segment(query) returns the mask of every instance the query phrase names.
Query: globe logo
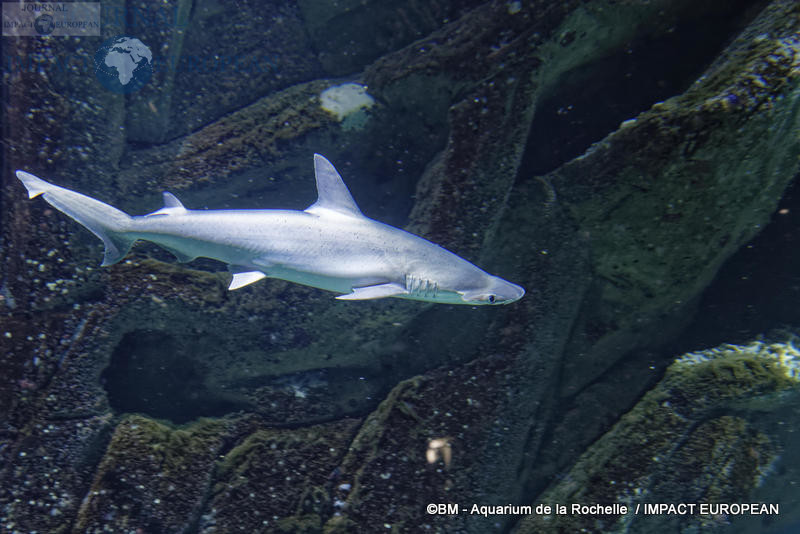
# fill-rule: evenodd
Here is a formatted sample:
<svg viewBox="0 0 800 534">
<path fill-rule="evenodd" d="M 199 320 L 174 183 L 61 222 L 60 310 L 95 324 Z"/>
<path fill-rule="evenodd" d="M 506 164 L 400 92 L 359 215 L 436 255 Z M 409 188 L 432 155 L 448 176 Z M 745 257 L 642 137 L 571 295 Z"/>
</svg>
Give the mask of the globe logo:
<svg viewBox="0 0 800 534">
<path fill-rule="evenodd" d="M 116 36 L 106 41 L 100 46 L 95 54 L 95 73 L 98 80 L 106 89 L 119 94 L 126 94 L 134 92 L 142 88 L 151 78 L 153 71 L 153 56 L 151 50 L 139 39 L 129 36 Z"/>
<path fill-rule="evenodd" d="M 35 20 L 34 25 L 35 30 L 41 35 L 48 35 L 54 31 L 55 27 L 54 19 L 52 15 L 46 14 L 38 16 Z"/>
</svg>

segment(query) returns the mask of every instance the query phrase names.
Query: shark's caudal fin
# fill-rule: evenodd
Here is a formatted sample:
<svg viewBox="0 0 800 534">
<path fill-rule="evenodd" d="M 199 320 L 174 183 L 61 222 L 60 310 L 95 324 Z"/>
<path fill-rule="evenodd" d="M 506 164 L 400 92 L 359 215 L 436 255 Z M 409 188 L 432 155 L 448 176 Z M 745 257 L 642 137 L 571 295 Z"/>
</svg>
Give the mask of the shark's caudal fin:
<svg viewBox="0 0 800 534">
<path fill-rule="evenodd" d="M 105 243 L 105 252 L 102 265 L 109 265 L 117 262 L 125 256 L 135 240 L 126 234 L 130 227 L 132 218 L 123 212 L 107 204 L 76 192 L 54 185 L 26 172 L 19 170 L 15 173 L 27 190 L 30 199 L 40 195 L 51 205 L 87 228 Z"/>
</svg>

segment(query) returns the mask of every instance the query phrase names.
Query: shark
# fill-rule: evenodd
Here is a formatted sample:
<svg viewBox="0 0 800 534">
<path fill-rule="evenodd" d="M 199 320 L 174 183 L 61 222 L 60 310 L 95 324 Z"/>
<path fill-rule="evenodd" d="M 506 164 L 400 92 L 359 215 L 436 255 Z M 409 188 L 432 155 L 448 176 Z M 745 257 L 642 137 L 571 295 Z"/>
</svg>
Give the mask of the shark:
<svg viewBox="0 0 800 534">
<path fill-rule="evenodd" d="M 108 204 L 72 190 L 55 185 L 22 170 L 15 171 L 31 199 L 41 195 L 46 202 L 82 225 L 102 240 L 105 246 L 102 265 L 108 266 L 120 261 L 138 239 L 152 242 L 171 252 L 179 262 L 187 262 L 199 257 L 211 258 L 226 263 L 232 275 L 229 290 L 241 288 L 265 278 L 275 278 L 338 293 L 337 299 L 346 301 L 380 299 L 390 297 L 438 303 L 473 305 L 496 305 L 513 303 L 523 297 L 525 290 L 520 286 L 488 273 L 472 263 L 430 241 L 406 231 L 366 217 L 358 207 L 345 183 L 333 165 L 321 155 L 314 154 L 314 166 L 318 199 L 305 210 L 266 209 L 200 210 L 187 209 L 172 193 L 163 192 L 163 207 L 147 215 L 132 216 Z"/>
</svg>

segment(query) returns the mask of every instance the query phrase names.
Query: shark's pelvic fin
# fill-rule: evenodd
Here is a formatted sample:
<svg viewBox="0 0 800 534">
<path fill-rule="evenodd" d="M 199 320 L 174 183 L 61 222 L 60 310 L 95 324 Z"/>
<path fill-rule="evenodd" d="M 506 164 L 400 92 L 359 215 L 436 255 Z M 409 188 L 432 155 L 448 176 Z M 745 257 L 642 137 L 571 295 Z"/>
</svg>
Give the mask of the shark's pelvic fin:
<svg viewBox="0 0 800 534">
<path fill-rule="evenodd" d="M 168 251 L 173 254 L 180 263 L 187 263 L 192 261 L 198 257 L 196 256 L 189 255 L 172 247 L 162 244 L 160 246 Z"/>
<path fill-rule="evenodd" d="M 51 205 L 64 213 L 88 229 L 103 241 L 105 249 L 102 265 L 107 266 L 118 262 L 125 256 L 135 240 L 126 234 L 131 224 L 131 217 L 117 208 L 82 194 L 57 186 L 19 169 L 16 174 L 27 190 L 30 199 L 40 195 Z"/>
<path fill-rule="evenodd" d="M 325 157 L 315 153 L 314 158 L 315 175 L 318 194 L 318 200 L 304 211 L 312 214 L 319 215 L 326 210 L 332 211 L 347 215 L 363 217 L 362 213 L 353 199 L 347 187 L 333 165 Z"/>
<path fill-rule="evenodd" d="M 242 272 L 234 273 L 230 284 L 228 288 L 230 290 L 234 290 L 258 281 L 266 277 L 266 274 L 260 271 L 250 271 L 248 272 Z"/>
<path fill-rule="evenodd" d="M 405 287 L 395 283 L 387 283 L 378 285 L 354 288 L 352 292 L 350 293 L 337 296 L 336 299 L 343 300 L 364 300 L 385 298 L 400 295 L 409 294 Z"/>
</svg>

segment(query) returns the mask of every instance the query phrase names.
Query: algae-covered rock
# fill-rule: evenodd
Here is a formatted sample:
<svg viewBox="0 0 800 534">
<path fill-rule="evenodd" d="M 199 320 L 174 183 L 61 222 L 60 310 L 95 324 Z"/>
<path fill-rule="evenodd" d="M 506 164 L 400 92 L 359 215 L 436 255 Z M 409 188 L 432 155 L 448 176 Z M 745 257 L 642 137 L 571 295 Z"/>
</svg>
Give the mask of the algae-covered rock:
<svg viewBox="0 0 800 534">
<path fill-rule="evenodd" d="M 458 503 L 485 502 L 493 490 L 482 483 L 483 462 L 498 451 L 508 457 L 515 453 L 502 449 L 505 435 L 514 433 L 514 416 L 517 408 L 509 403 L 509 396 L 498 392 L 521 387 L 520 381 L 510 373 L 513 363 L 510 359 L 497 356 L 481 358 L 453 370 L 440 369 L 399 383 L 373 413 L 364 420 L 337 469 L 337 476 L 346 486 L 339 486 L 332 516 L 325 523 L 324 533 L 343 533 L 374 525 L 391 532 L 441 531 L 454 532 L 468 528 L 483 532 L 494 528 L 495 520 L 477 516 L 430 514 L 425 507 L 431 503 Z"/>
<path fill-rule="evenodd" d="M 322 71 L 306 32 L 300 11 L 295 4 L 279 1 L 249 3 L 227 6 L 211 1 L 190 2 L 185 0 L 168 0 L 155 6 L 146 2 L 129 2 L 122 10 L 123 27 L 114 28 L 119 32 L 138 36 L 152 51 L 154 58 L 154 78 L 141 90 L 129 95 L 126 104 L 126 138 L 133 143 L 162 143 L 184 135 L 247 105 L 258 98 L 321 75 Z"/>
<path fill-rule="evenodd" d="M 44 532 L 61 534 L 69 532 L 86 490 L 90 483 L 97 463 L 102 456 L 110 433 L 113 429 L 112 418 L 109 413 L 96 416 L 85 415 L 79 418 L 35 420 L 19 429 L 5 428 L 2 446 L 2 470 L 0 476 L 9 481 L 0 491 L 0 496 L 4 503 L 0 524 L 10 532 Z M 52 394 L 43 399 L 39 398 L 32 401 L 34 405 L 44 400 L 51 404 L 56 404 L 58 398 Z M 37 398 L 38 386 L 28 385 L 28 394 Z"/>
<path fill-rule="evenodd" d="M 582 328 L 592 335 L 592 356 L 568 360 L 567 391 L 578 389 L 599 372 L 584 364 L 586 358 L 603 369 L 615 362 L 605 351 L 616 352 L 626 336 L 635 341 L 681 327 L 683 312 L 714 277 L 722 263 L 767 223 L 789 181 L 796 175 L 800 138 L 796 107 L 800 96 L 793 81 L 800 76 L 800 48 L 797 5 L 790 2 L 774 2 L 742 33 L 684 93 L 654 105 L 648 110 L 622 124 L 620 128 L 584 154 L 545 177 L 573 213 L 592 250 L 596 298 L 581 316 Z"/>
<path fill-rule="evenodd" d="M 321 532 L 323 520 L 335 510 L 334 495 L 343 491 L 336 467 L 347 452 L 347 447 L 360 421 L 352 419 L 343 419 L 338 422 L 295 429 L 261 429 L 252 433 L 225 454 L 217 464 L 213 486 L 200 523 L 200 532 L 207 534 L 241 531 L 252 532 Z"/>
<path fill-rule="evenodd" d="M 795 2 L 772 2 L 684 93 L 652 106 L 580 156 L 537 180 L 516 187 L 522 198 L 511 197 L 510 206 L 519 207 L 534 200 L 547 208 L 539 215 L 508 214 L 497 232 L 504 235 L 519 227 L 548 229 L 561 209 L 567 210 L 576 232 L 573 239 L 583 241 L 591 276 L 572 324 L 570 338 L 553 363 L 560 377 L 558 398 L 545 442 L 531 467 L 538 484 L 570 464 L 576 453 L 595 440 L 620 415 L 612 411 L 633 404 L 643 390 L 657 378 L 665 345 L 676 337 L 692 318 L 699 296 L 728 258 L 767 223 L 789 181 L 795 176 L 800 145 L 797 109 L 800 96 L 795 83 L 785 83 L 798 77 L 797 32 L 800 23 Z M 508 250 L 557 272 L 562 264 L 553 263 L 548 248 L 525 252 L 522 244 L 512 245 Z"/>
<path fill-rule="evenodd" d="M 395 301 L 341 303 L 330 294 L 273 279 L 229 293 L 219 264 L 174 265 L 169 254 L 141 246 L 122 264 L 98 270 L 99 243 L 42 202 L 26 202 L 20 184 L 4 172 L 0 267 L 0 340 L 2 432 L 0 501 L 3 525 L 48 532 L 99 528 L 207 531 L 354 531 L 372 528 L 412 532 L 422 521 L 433 529 L 479 532 L 508 529 L 516 518 L 426 516 L 424 505 L 431 502 L 490 503 L 530 502 L 555 473 L 565 469 L 657 380 L 665 358 L 660 349 L 691 319 L 695 301 L 724 261 L 764 224 L 798 165 L 798 7 L 793 1 L 556 1 L 517 2 L 408 4 L 396 13 L 376 2 L 303 3 L 265 11 L 242 8 L 253 20 L 227 19 L 220 30 L 244 23 L 247 31 L 205 40 L 221 8 L 206 2 L 168 4 L 198 23 L 187 32 L 147 31 L 169 53 L 245 48 L 250 56 L 286 37 L 282 75 L 154 77 L 154 86 L 131 97 L 98 93 L 91 77 L 60 77 L 42 68 L 9 76 L 7 167 L 26 169 L 140 215 L 158 208 L 161 189 L 174 188 L 189 208 L 306 208 L 315 198 L 310 154 L 320 151 L 335 162 L 365 214 L 412 229 L 528 289 L 527 297 L 510 308 L 476 309 Z M 671 407 L 654 403 L 640 427 L 651 428 L 653 450 L 683 431 L 685 438 L 669 471 L 646 487 L 667 499 L 684 476 L 699 497 L 734 499 L 788 442 L 748 416 L 757 405 L 770 411 L 781 383 L 770 366 L 726 358 L 673 383 Z M 320 106 L 324 89 L 346 82 L 364 84 L 376 104 L 348 127 Z M 13 48 L 45 59 L 79 45 L 73 40 L 19 39 Z M 373 49 L 382 24 L 335 34 L 337 29 L 366 19 L 399 26 L 400 36 Z M 182 422 L 239 411 L 259 414 L 199 422 L 177 429 L 152 417 Z M 653 465 L 632 446 L 620 473 Z M 331 48 L 301 57 L 306 40 Z M 143 477 L 141 484 L 117 476 L 120 469 Z M 362 427 L 346 418 L 372 412 Z M 275 508 L 258 501 L 264 495 L 275 495 Z M 346 71 L 352 80 L 326 79 Z"/>
<path fill-rule="evenodd" d="M 389 4 L 373 0 L 351 0 L 332 2 L 321 0 L 299 0 L 298 5 L 306 23 L 310 38 L 318 54 L 317 58 L 329 75 L 342 76 L 357 72 L 382 55 L 400 48 L 428 34 L 480 4 L 479 0 L 462 1 L 442 0 L 431 2 L 400 1 Z"/>
<path fill-rule="evenodd" d="M 201 420 L 183 429 L 174 429 L 150 419 L 138 416 L 129 416 L 117 426 L 77 516 L 74 532 L 101 532 L 105 530 L 137 530 L 163 532 L 185 531 L 195 520 L 211 481 L 212 467 L 224 445 L 229 422 L 224 421 Z"/>
<path fill-rule="evenodd" d="M 330 84 L 322 80 L 317 80 L 297 85 L 261 98 L 222 118 L 170 143 L 134 153 L 128 162 L 130 166 L 123 175 L 131 174 L 127 182 L 134 183 L 144 177 L 132 173 L 148 172 L 152 182 L 152 175 L 163 175 L 168 182 L 160 182 L 161 186 L 178 191 L 225 179 L 231 174 L 266 165 L 281 156 L 281 144 L 306 135 L 313 130 L 336 121 L 321 108 L 318 97 Z"/>
<path fill-rule="evenodd" d="M 800 398 L 800 351 L 796 345 L 800 340 L 793 335 L 781 342 L 754 342 L 747 345 L 726 345 L 685 355 L 670 366 L 661 382 L 653 389 L 607 433 L 588 449 L 573 466 L 536 499 L 535 504 L 566 505 L 568 513 L 531 515 L 521 521 L 514 533 L 592 531 L 637 533 L 658 532 L 694 532 L 739 523 L 739 514 L 722 512 L 710 505 L 755 502 L 779 506 L 780 516 L 769 514 L 749 517 L 749 529 L 736 527 L 736 532 L 763 532 L 766 527 L 797 520 L 791 504 L 797 497 L 790 492 L 782 494 L 765 488 L 775 484 L 770 479 L 777 472 L 790 467 L 796 455 L 789 447 L 793 442 L 776 422 L 790 414 L 789 406 Z M 696 504 L 696 509 L 686 514 L 644 513 L 644 506 L 651 503 Z M 625 505 L 626 513 L 574 513 L 572 504 Z M 770 498 L 753 498 L 760 492 Z"/>
</svg>

